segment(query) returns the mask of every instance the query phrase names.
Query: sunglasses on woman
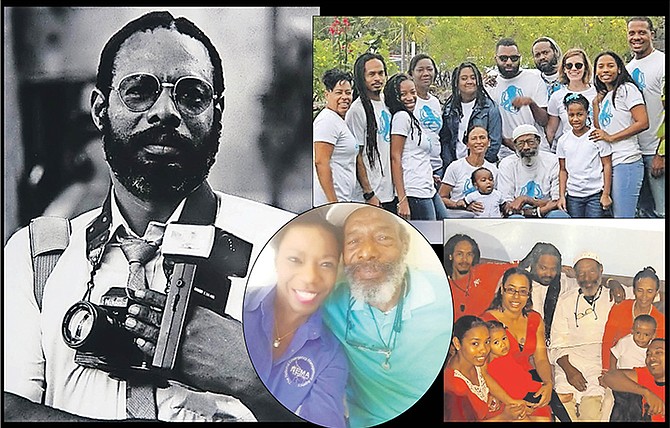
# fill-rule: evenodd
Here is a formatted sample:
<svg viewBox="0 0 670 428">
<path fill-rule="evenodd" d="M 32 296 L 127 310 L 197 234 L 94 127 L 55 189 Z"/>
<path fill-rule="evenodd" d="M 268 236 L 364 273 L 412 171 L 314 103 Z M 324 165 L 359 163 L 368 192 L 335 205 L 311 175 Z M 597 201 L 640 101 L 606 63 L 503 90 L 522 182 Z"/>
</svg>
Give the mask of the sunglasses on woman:
<svg viewBox="0 0 670 428">
<path fill-rule="evenodd" d="M 573 66 L 578 70 L 582 69 L 584 65 L 583 63 L 567 63 L 566 62 L 565 67 L 567 70 L 571 70 L 573 67 Z"/>
</svg>

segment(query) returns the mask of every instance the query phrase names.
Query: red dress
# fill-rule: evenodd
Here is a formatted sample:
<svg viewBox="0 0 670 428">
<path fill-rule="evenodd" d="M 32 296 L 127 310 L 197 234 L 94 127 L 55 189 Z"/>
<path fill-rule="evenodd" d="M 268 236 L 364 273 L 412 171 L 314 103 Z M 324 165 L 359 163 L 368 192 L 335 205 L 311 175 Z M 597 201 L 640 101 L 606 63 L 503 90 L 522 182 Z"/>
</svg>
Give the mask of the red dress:
<svg viewBox="0 0 670 428">
<path fill-rule="evenodd" d="M 633 322 L 633 305 L 636 300 L 628 299 L 618 304 L 612 306 L 610 310 L 603 335 L 602 350 L 602 365 L 603 369 L 609 369 L 610 365 L 610 349 L 617 343 L 619 339 L 631 333 Z M 665 316 L 652 305 L 651 316 L 657 321 L 656 337 L 665 338 Z"/>
<path fill-rule="evenodd" d="M 665 400 L 665 385 L 657 385 L 653 377 L 646 367 L 642 367 L 640 368 L 634 368 L 637 374 L 638 380 L 638 384 L 642 385 L 648 389 L 660 398 Z M 651 415 L 651 422 L 665 422 L 666 420 L 664 415 Z M 643 397 L 643 407 L 646 401 Z"/>
<path fill-rule="evenodd" d="M 457 280 L 449 279 L 454 305 L 454 315 L 455 320 L 464 315 L 473 315 L 478 316 L 488 308 L 493 299 L 498 284 L 504 272 L 510 268 L 519 265 L 516 263 L 482 263 L 473 266 L 468 274 Z"/>
<path fill-rule="evenodd" d="M 471 421 L 482 420 L 486 418 L 488 413 L 488 404 L 475 395 L 469 388 L 463 379 L 456 377 L 453 369 L 444 368 L 444 381 L 445 405 L 450 407 L 444 409 L 445 421 Z M 449 396 L 449 400 L 445 399 Z M 458 403 L 466 403 L 464 405 Z"/>
<path fill-rule="evenodd" d="M 487 371 L 512 398 L 523 399 L 528 392 L 535 392 L 540 388 L 541 383 L 533 380 L 530 371 L 534 369 L 528 358 L 534 354 L 537 343 L 537 331 L 542 320 L 540 313 L 530 310 L 527 315 L 526 341 L 522 350 L 510 331 L 506 329 L 510 350 L 506 356 L 496 358 L 488 364 Z M 534 416 L 551 416 L 551 410 L 548 405 L 537 409 L 531 414 Z M 497 320 L 490 312 L 486 312 L 480 316 L 486 321 Z"/>
</svg>

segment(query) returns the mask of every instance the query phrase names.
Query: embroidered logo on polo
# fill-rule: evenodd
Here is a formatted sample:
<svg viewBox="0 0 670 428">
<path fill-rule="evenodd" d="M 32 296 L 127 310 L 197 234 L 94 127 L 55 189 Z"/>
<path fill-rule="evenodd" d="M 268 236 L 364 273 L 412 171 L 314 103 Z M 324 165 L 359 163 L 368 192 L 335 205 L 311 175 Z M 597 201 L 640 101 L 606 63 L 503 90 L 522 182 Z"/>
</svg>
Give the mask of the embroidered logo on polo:
<svg viewBox="0 0 670 428">
<path fill-rule="evenodd" d="M 296 356 L 288 361 L 285 366 L 284 375 L 286 380 L 289 385 L 294 385 L 298 387 L 303 387 L 311 383 L 315 374 L 315 367 L 311 359 L 303 356 Z"/>
<path fill-rule="evenodd" d="M 516 113 L 520 110 L 518 108 L 514 107 L 512 103 L 513 99 L 519 96 L 523 96 L 523 91 L 519 88 L 512 85 L 507 88 L 501 95 L 500 104 L 505 111 L 512 113 Z"/>
</svg>

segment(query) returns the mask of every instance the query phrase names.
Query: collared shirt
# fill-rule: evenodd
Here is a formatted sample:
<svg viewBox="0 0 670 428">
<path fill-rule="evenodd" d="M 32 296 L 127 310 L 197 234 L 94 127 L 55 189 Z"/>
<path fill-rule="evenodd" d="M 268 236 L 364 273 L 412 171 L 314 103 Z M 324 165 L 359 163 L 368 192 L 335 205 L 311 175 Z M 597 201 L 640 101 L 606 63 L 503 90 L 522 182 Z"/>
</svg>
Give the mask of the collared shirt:
<svg viewBox="0 0 670 428">
<path fill-rule="evenodd" d="M 351 297 L 347 281 L 338 284 L 324 305 L 324 320 L 345 348 L 349 361 L 350 375 L 347 387 L 347 399 L 350 426 L 369 426 L 379 424 L 398 416 L 414 404 L 435 381 L 442 369 L 450 342 L 453 316 L 453 306 L 446 275 L 409 268 L 407 276 L 408 290 L 403 304 L 401 330 L 397 334 L 388 359 L 389 368 L 382 367 L 387 355 L 375 350 L 384 347 L 383 341 L 388 343 L 395 320 L 397 306 L 385 313 Z M 349 334 L 351 345 L 346 339 L 348 322 L 351 322 Z M 354 346 L 362 340 L 368 347 Z"/>
<path fill-rule="evenodd" d="M 4 288 L 5 339 L 4 356 L 4 390 L 22 396 L 39 403 L 43 397 L 46 405 L 79 415 L 103 419 L 125 419 L 126 395 L 125 382 L 112 379 L 104 371 L 78 366 L 74 361 L 75 351 L 69 348 L 62 340 L 61 325 L 65 312 L 85 295 L 92 268 L 86 258 L 86 226 L 102 212 L 99 208 L 72 219 L 70 241 L 45 285 L 42 312 L 38 307 L 34 296 L 32 268 L 27 228 L 23 228 L 11 238 L 5 248 L 4 266 L 12 269 L 4 269 L 4 282 L 13 286 Z M 253 414 L 238 400 L 229 396 L 207 393 L 196 393 L 176 384 L 156 392 L 159 419 L 187 421 L 224 419 L 241 420 L 253 420 Z M 251 259 L 254 260 L 261 248 L 278 228 L 291 218 L 293 214 L 268 206 L 233 196 L 217 193 L 220 203 L 216 226 L 254 244 Z M 119 247 L 107 246 L 100 269 L 96 272 L 90 302 L 99 303 L 101 295 L 114 286 L 125 286 L 128 274 L 128 262 Z M 245 278 L 233 278 L 226 312 L 240 320 L 245 282 Z M 155 259 L 150 288 L 165 292 L 164 275 L 162 271 L 162 258 L 159 254 Z M 111 223 L 117 226 L 124 223 L 117 210 Z"/>
<path fill-rule="evenodd" d="M 345 386 L 348 373 L 348 365 L 344 351 L 338 341 L 322 323 L 321 308 L 312 314 L 306 322 L 298 328 L 285 352 L 274 361 L 272 355 L 272 343 L 274 339 L 274 303 L 276 295 L 276 286 L 250 288 L 245 297 L 245 306 L 243 314 L 245 339 L 252 362 L 259 376 L 271 393 L 286 407 L 295 413 L 311 422 L 331 427 L 345 427 L 344 408 Z"/>
</svg>

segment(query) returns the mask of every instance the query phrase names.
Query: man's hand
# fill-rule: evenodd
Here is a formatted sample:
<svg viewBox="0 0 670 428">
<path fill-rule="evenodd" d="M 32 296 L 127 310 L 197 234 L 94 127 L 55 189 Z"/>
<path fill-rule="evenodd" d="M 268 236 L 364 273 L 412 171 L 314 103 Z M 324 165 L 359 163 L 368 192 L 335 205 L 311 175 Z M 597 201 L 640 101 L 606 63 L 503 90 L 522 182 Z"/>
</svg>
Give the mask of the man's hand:
<svg viewBox="0 0 670 428">
<path fill-rule="evenodd" d="M 573 366 L 572 369 L 566 370 L 565 371 L 568 382 L 579 391 L 582 392 L 586 390 L 587 386 L 587 382 L 582 373 L 578 369 Z"/>
<path fill-rule="evenodd" d="M 665 404 L 662 398 L 659 397 L 655 394 L 649 390 L 645 390 L 643 395 L 649 407 L 647 413 L 651 415 L 658 415 L 656 414 L 665 415 Z"/>
<path fill-rule="evenodd" d="M 379 207 L 381 207 L 381 202 L 377 196 L 373 196 L 373 197 L 365 202 L 368 204 L 373 205 Z"/>
<path fill-rule="evenodd" d="M 617 279 L 611 278 L 606 281 L 606 284 L 609 289 L 610 298 L 610 302 L 613 301 L 617 304 L 621 303 L 625 298 L 625 291 L 621 283 Z"/>
<path fill-rule="evenodd" d="M 665 156 L 655 155 L 652 159 L 651 168 L 651 175 L 654 177 L 660 177 L 664 174 L 665 166 Z"/>
<path fill-rule="evenodd" d="M 153 357 L 162 319 L 162 309 L 165 305 L 166 299 L 166 295 L 157 291 L 149 289 L 131 291 L 134 302 L 128 307 L 128 315 L 123 326 L 136 336 L 135 343 L 147 356 Z"/>
</svg>

